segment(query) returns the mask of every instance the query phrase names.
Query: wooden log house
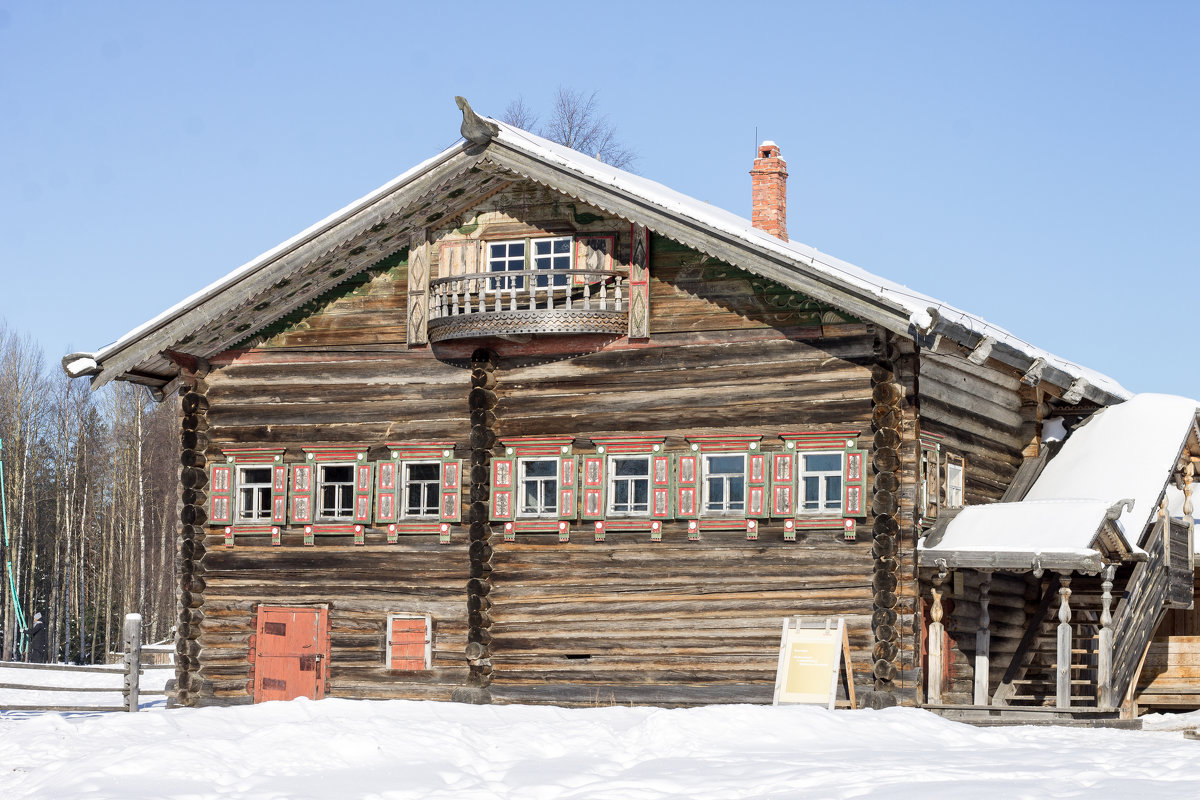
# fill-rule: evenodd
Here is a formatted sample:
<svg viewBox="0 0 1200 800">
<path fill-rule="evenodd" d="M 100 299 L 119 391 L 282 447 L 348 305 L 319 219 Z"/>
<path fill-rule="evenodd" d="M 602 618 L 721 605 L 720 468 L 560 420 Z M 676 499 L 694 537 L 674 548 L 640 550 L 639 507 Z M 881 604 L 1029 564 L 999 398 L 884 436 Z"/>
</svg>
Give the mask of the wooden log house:
<svg viewBox="0 0 1200 800">
<path fill-rule="evenodd" d="M 197 706 L 323 696 L 569 704 L 771 702 L 782 619 L 796 614 L 846 618 L 857 695 L 876 706 L 925 701 L 930 575 L 916 561 L 918 535 L 960 506 L 996 502 L 1042 458 L 1041 423 L 1051 416 L 1076 421 L 1129 395 L 1112 380 L 1057 358 L 980 319 L 786 238 L 786 166 L 776 145 L 764 142 L 753 162 L 754 219 L 748 221 L 471 111 L 461 98 L 463 140 L 100 350 L 63 359 L 68 375 L 139 383 L 179 404 L 181 440 L 177 704 Z M 1033 592 L 1022 578 L 993 578 L 991 595 L 999 640 L 1018 636 Z M 971 572 L 962 599 L 979 584 Z"/>
</svg>

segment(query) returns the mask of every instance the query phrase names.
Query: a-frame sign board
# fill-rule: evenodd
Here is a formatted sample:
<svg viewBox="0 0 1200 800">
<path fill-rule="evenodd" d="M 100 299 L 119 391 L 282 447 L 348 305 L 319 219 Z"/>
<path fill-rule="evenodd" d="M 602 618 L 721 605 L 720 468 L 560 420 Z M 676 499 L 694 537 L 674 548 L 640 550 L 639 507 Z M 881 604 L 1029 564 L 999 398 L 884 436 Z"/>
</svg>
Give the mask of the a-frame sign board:
<svg viewBox="0 0 1200 800">
<path fill-rule="evenodd" d="M 833 710 L 837 701 L 839 675 L 844 675 L 844 685 L 850 709 L 856 705 L 846 626 L 843 618 L 808 618 L 796 616 L 784 621 L 774 694 L 773 704 L 822 704 Z"/>
</svg>

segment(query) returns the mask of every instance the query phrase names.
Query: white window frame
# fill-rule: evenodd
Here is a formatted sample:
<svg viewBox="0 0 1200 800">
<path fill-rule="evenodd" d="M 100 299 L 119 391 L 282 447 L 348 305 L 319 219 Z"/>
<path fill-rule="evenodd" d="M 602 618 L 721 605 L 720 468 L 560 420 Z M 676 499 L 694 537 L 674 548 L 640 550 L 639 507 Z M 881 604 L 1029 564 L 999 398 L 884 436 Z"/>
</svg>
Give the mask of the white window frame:
<svg viewBox="0 0 1200 800">
<path fill-rule="evenodd" d="M 530 269 L 545 271 L 551 273 L 544 278 L 539 275 L 534 277 L 534 286 L 538 289 L 570 289 L 569 275 L 554 275 L 554 271 L 569 270 L 573 269 L 574 245 L 574 237 L 570 235 L 560 236 L 540 237 L 528 239 L 528 248 Z M 549 254 L 539 256 L 536 251 L 539 243 L 549 243 L 551 250 Z M 553 251 L 554 243 L 567 241 L 567 249 L 565 253 L 557 253 Z M 555 266 L 555 261 L 565 259 L 566 267 Z"/>
<path fill-rule="evenodd" d="M 959 508 L 963 506 L 965 501 L 965 461 L 960 457 L 947 455 L 945 462 L 946 468 L 945 493 L 945 504 L 947 508 Z"/>
<path fill-rule="evenodd" d="M 652 504 L 651 489 L 652 465 L 650 455 L 631 454 L 630 455 L 609 456 L 607 475 L 607 503 L 606 516 L 611 518 L 644 517 L 649 516 Z M 616 467 L 617 461 L 643 461 L 646 469 L 644 475 L 632 476 L 618 476 Z M 616 497 L 616 487 L 618 483 L 625 483 L 629 484 L 630 509 L 619 511 L 615 509 Z M 633 508 L 634 486 L 637 481 L 645 482 L 646 498 L 645 507 L 639 510 Z"/>
<path fill-rule="evenodd" d="M 556 457 L 547 457 L 538 456 L 517 458 L 515 487 L 517 492 L 516 501 L 516 516 L 526 518 L 558 518 L 560 497 L 560 459 Z M 527 511 L 525 506 L 526 488 L 526 479 L 525 470 L 527 465 L 541 462 L 551 463 L 554 469 L 553 474 L 553 489 L 552 496 L 553 506 L 547 510 L 545 506 L 545 495 L 540 497 L 541 503 L 536 511 Z M 549 480 L 549 476 L 536 476 L 532 479 L 541 484 Z M 540 493 L 544 492 L 543 485 Z"/>
<path fill-rule="evenodd" d="M 430 459 L 414 459 L 399 462 L 399 471 L 400 495 L 401 500 L 398 510 L 400 519 L 441 519 L 441 499 L 442 483 L 444 478 L 442 461 Z M 428 466 L 430 465 L 437 467 L 437 477 L 434 482 L 436 489 L 433 511 L 426 513 L 410 513 L 408 509 L 408 497 L 411 481 L 408 469 L 413 466 Z M 428 485 L 431 481 L 421 480 L 417 483 Z M 426 502 L 423 496 L 422 505 Z"/>
<path fill-rule="evenodd" d="M 251 523 L 270 523 L 273 518 L 273 511 L 272 506 L 274 482 L 274 472 L 272 464 L 245 464 L 235 466 L 235 484 L 234 495 L 237 504 L 236 511 L 236 518 L 238 522 Z M 254 515 L 249 516 L 244 513 L 243 498 L 243 491 L 254 490 L 252 496 L 257 500 L 262 499 L 261 489 L 266 489 L 265 506 L 260 507 L 255 503 Z M 257 482 L 251 483 L 246 480 L 244 474 L 247 470 L 261 469 L 266 471 L 268 478 L 266 483 Z"/>
<path fill-rule="evenodd" d="M 846 452 L 839 450 L 805 450 L 798 453 L 798 483 L 797 504 L 798 514 L 805 516 L 840 516 L 844 514 L 846 485 L 845 474 L 846 465 L 845 460 Z M 806 469 L 805 458 L 812 456 L 836 456 L 838 460 L 837 470 L 814 470 L 810 471 Z M 819 477 L 818 509 L 807 509 L 806 477 Z M 828 477 L 838 477 L 839 487 L 836 499 L 836 507 L 830 507 L 830 499 L 827 495 Z"/>
<path fill-rule="evenodd" d="M 512 272 L 526 270 L 529 260 L 530 245 L 527 239 L 504 239 L 485 242 L 486 256 L 486 272 L 491 276 L 494 272 L 495 276 L 489 278 L 486 283 L 486 290 L 490 292 L 504 292 L 514 288 L 519 291 L 525 288 L 524 279 L 521 275 L 506 281 L 501 281 L 497 278 Z M 522 245 L 522 254 L 519 258 L 520 266 L 514 270 L 511 265 L 518 262 L 518 257 L 511 255 L 509 248 L 514 245 Z M 492 246 L 505 246 L 505 256 L 492 256 Z M 500 269 L 495 266 L 503 264 Z"/>
<path fill-rule="evenodd" d="M 400 670 L 392 665 L 392 653 L 393 639 L 392 624 L 394 619 L 412 619 L 423 620 L 425 624 L 425 635 L 424 670 L 432 669 L 432 644 L 433 640 L 432 621 L 432 615 L 406 612 L 389 612 L 387 616 L 386 631 L 386 642 L 384 656 L 384 665 L 386 669 L 401 671 L 410 671 L 408 670 Z"/>
<path fill-rule="evenodd" d="M 703 486 L 700 511 L 702 516 L 714 517 L 745 517 L 748 502 L 747 453 L 714 452 L 716 453 L 701 453 L 701 478 Z M 741 508 L 731 508 L 729 496 L 730 481 L 734 479 L 735 473 L 716 473 L 723 477 L 724 495 L 721 508 L 712 508 L 710 479 L 716 477 L 711 473 L 710 460 L 718 458 L 740 458 L 742 466 L 740 472 L 741 490 Z"/>
<path fill-rule="evenodd" d="M 340 522 L 353 521 L 355 517 L 354 507 L 355 503 L 354 498 L 357 486 L 356 462 L 348 462 L 337 461 L 333 462 L 317 462 L 316 467 L 316 505 L 314 519 L 325 521 L 335 521 Z M 331 467 L 349 467 L 351 471 L 351 477 L 348 484 L 337 483 L 332 485 L 344 487 L 349 490 L 349 511 L 344 515 L 327 513 L 324 504 L 324 491 L 326 487 L 325 470 Z"/>
</svg>

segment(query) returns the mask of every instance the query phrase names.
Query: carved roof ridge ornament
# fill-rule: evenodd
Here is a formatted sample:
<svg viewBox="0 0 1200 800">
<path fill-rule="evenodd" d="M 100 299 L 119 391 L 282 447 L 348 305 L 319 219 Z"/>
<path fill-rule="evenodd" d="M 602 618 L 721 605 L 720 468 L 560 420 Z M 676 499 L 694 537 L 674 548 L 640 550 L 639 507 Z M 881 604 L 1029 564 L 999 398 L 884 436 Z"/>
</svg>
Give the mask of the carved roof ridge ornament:
<svg viewBox="0 0 1200 800">
<path fill-rule="evenodd" d="M 455 100 L 458 107 L 462 112 L 463 118 L 460 129 L 460 133 L 463 138 L 477 145 L 487 145 L 499 132 L 499 127 L 493 122 L 479 116 L 471 107 L 466 99 L 461 96 L 456 96 Z"/>
</svg>

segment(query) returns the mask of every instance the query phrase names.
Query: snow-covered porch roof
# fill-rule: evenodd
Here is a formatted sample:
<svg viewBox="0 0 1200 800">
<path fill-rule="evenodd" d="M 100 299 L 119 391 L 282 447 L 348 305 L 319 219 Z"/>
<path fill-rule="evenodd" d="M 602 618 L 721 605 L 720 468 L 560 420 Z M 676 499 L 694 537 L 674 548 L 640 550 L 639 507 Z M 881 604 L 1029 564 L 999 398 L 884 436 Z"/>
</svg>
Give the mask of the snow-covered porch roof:
<svg viewBox="0 0 1200 800">
<path fill-rule="evenodd" d="M 942 336 L 1022 372 L 1035 373 L 1045 385 L 1059 387 L 1071 403 L 1083 398 L 1104 405 L 1127 398 L 1129 393 L 1113 379 L 1051 354 L 974 315 L 796 242 L 785 242 L 754 228 L 750 221 L 511 126 L 489 119 L 494 131 L 484 139 L 460 142 L 248 263 L 99 350 L 68 355 L 62 364 L 71 377 L 91 376 L 94 388 L 116 378 L 162 388 L 178 374 L 180 358 L 207 358 L 247 340 L 252 334 L 396 251 L 413 231 L 455 213 L 449 198 L 461 198 L 461 205 L 493 189 L 499 181 L 526 178 L 650 229 L 679 242 L 904 335 L 912 335 L 929 344 Z"/>
<path fill-rule="evenodd" d="M 1098 573 L 1105 562 L 1129 560 L 1135 557 L 1135 550 L 1125 538 L 1108 505 L 1102 501 L 1063 499 L 1019 502 L 967 507 L 951 520 L 935 526 L 919 545 L 919 557 L 923 566 L 943 566 L 947 568 L 998 569 L 1015 571 L 1050 570 Z"/>
<path fill-rule="evenodd" d="M 1200 455 L 1199 401 L 1170 395 L 1140 394 L 1125 402 L 1098 411 L 1070 436 L 1020 501 L 965 508 L 952 519 L 939 521 L 918 546 L 920 565 L 931 568 L 943 560 L 948 567 L 1027 570 L 1042 568 L 1096 572 L 1104 561 L 1145 557 L 1139 547 L 1148 535 L 1164 497 L 1193 456 Z"/>
</svg>

